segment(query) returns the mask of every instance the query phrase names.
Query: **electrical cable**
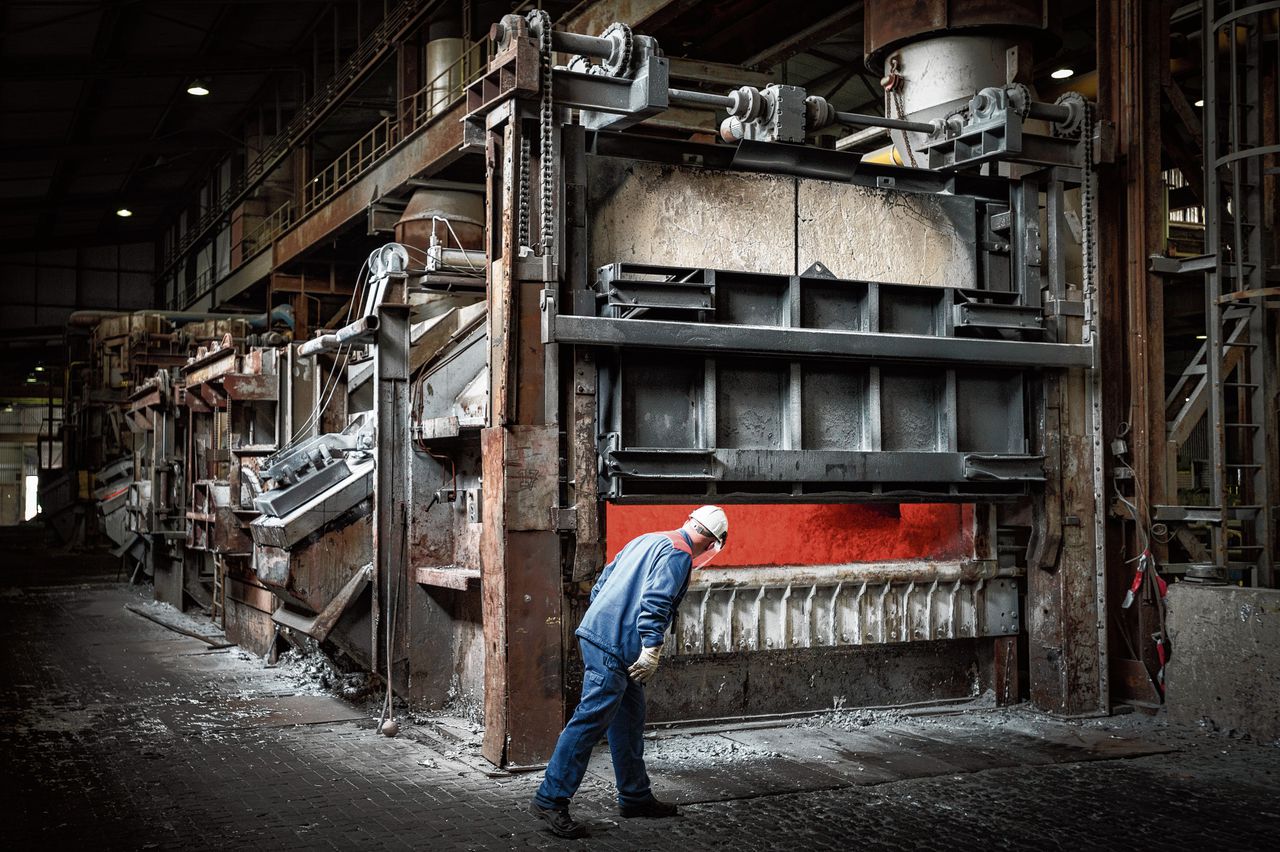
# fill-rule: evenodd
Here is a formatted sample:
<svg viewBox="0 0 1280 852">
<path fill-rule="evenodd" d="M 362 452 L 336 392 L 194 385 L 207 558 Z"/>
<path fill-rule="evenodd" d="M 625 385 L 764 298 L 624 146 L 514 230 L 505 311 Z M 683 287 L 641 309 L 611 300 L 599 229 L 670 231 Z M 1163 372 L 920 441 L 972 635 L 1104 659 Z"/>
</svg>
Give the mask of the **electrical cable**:
<svg viewBox="0 0 1280 852">
<path fill-rule="evenodd" d="M 467 250 L 463 247 L 460 239 L 452 227 L 451 223 L 447 218 L 433 215 L 432 220 L 432 232 L 433 240 L 435 237 L 435 228 L 436 222 L 443 222 L 448 232 L 453 238 L 459 250 L 463 252 L 463 258 L 469 268 L 474 271 L 477 271 L 477 267 L 472 263 L 466 253 Z"/>
<path fill-rule="evenodd" d="M 1162 587 L 1168 587 L 1159 575 L 1159 564 L 1151 548 L 1151 540 L 1164 544 L 1173 538 L 1172 533 L 1162 537 L 1157 534 L 1157 526 L 1168 533 L 1166 525 L 1151 523 L 1151 506 L 1138 473 L 1118 452 L 1114 454 L 1121 469 L 1127 470 L 1134 485 L 1134 500 L 1130 501 L 1120 491 L 1118 481 L 1113 481 L 1114 494 L 1131 512 L 1142 549 L 1141 554 L 1125 563 L 1138 561 L 1137 572 L 1141 575 L 1139 593 L 1155 607 L 1159 621 L 1159 632 L 1149 637 L 1155 642 L 1160 668 L 1156 676 L 1151 678 L 1153 684 L 1162 697 L 1164 693 L 1164 669 L 1167 664 L 1169 647 L 1166 628 L 1167 606 Z M 1124 630 L 1120 632 L 1129 646 L 1134 659 L 1143 660 L 1142 656 L 1135 650 Z M 1130 423 L 1120 423 L 1118 438 L 1124 438 L 1130 432 Z M 1127 594 L 1125 607 L 1131 598 Z"/>
<path fill-rule="evenodd" d="M 297 428 L 286 445 L 286 449 L 295 445 L 300 436 L 311 428 L 322 415 L 332 398 L 333 394 L 340 383 L 339 378 L 349 363 L 351 346 L 346 344 L 340 346 L 335 355 L 333 364 L 319 395 L 319 404 L 313 408 L 307 419 Z M 376 250 L 367 257 L 358 274 L 346 317 L 346 323 L 349 324 L 357 301 L 363 301 L 366 291 L 366 287 L 372 267 L 372 261 L 378 250 Z"/>
</svg>

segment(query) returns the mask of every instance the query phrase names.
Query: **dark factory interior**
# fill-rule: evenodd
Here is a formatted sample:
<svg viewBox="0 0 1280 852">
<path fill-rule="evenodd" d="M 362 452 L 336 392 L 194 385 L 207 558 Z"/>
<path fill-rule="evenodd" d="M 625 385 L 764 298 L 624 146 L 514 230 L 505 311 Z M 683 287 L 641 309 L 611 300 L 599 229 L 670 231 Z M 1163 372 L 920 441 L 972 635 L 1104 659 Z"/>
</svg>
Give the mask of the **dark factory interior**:
<svg viewBox="0 0 1280 852">
<path fill-rule="evenodd" d="M 1280 828 L 1280 594 L 1276 555 L 1280 470 L 1280 0 L 721 0 L 7 0 L 0 9 L 0 780 L 4 847 L 16 849 L 849 849 L 1251 849 Z"/>
</svg>

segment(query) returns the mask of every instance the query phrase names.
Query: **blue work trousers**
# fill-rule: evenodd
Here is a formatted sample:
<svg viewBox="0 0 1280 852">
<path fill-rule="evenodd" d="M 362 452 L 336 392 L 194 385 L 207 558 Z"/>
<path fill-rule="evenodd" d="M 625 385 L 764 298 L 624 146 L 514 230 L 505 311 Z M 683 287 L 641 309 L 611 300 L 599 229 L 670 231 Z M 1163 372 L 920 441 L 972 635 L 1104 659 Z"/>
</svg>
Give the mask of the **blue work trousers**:
<svg viewBox="0 0 1280 852">
<path fill-rule="evenodd" d="M 612 756 L 620 805 L 641 804 L 653 798 L 643 759 L 643 730 L 645 711 L 644 687 L 629 678 L 621 661 L 583 638 L 579 640 L 585 670 L 581 698 L 571 719 L 560 736 L 534 801 L 542 808 L 566 807 L 583 780 L 593 748 L 606 732 Z"/>
</svg>

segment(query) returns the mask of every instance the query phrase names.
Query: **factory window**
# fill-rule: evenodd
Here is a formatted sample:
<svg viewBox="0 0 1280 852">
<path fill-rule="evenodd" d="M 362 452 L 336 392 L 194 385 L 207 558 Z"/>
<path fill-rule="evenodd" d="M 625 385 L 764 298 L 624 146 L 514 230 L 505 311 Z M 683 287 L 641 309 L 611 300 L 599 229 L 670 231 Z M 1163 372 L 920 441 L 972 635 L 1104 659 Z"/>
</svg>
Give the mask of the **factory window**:
<svg viewBox="0 0 1280 852">
<path fill-rule="evenodd" d="M 25 480 L 24 520 L 31 520 L 40 510 L 38 503 L 38 495 L 39 477 L 36 475 L 26 475 Z"/>
</svg>

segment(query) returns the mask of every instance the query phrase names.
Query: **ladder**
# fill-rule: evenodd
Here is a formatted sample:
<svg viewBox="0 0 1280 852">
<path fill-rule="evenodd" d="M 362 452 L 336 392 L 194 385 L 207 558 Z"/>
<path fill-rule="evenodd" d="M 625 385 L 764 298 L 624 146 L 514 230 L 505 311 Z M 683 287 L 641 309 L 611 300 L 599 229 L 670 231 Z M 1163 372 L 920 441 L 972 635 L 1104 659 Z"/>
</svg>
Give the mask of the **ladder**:
<svg viewBox="0 0 1280 852">
<path fill-rule="evenodd" d="M 1269 232 L 1276 222 L 1264 202 L 1263 181 L 1268 159 L 1276 156 L 1280 132 L 1261 104 L 1262 61 L 1275 62 L 1272 44 L 1264 61 L 1264 41 L 1275 42 L 1277 35 L 1272 21 L 1280 2 L 1251 3 L 1246 0 L 1211 0 L 1205 3 L 1205 251 L 1216 259 L 1205 272 L 1206 339 L 1203 351 L 1210 454 L 1210 486 L 1218 521 L 1211 525 L 1210 558 L 1230 578 L 1264 586 L 1273 586 L 1275 450 L 1275 368 L 1274 303 L 1279 294 L 1280 268 L 1269 262 L 1276 254 Z"/>
</svg>

